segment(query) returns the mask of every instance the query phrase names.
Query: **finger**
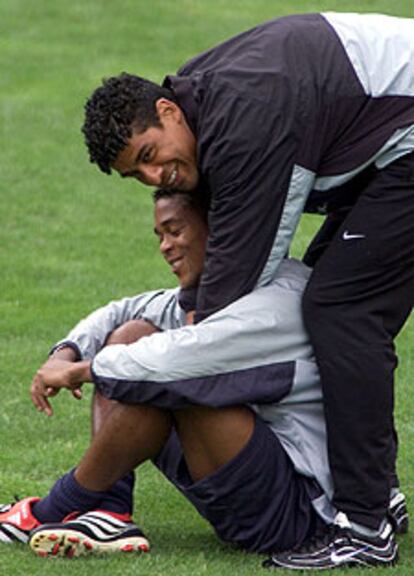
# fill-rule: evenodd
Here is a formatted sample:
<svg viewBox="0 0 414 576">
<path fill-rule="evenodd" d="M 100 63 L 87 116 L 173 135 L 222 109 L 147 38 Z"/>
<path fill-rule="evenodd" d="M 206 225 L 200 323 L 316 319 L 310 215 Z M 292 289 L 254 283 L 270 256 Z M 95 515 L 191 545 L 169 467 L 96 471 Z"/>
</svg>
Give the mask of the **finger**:
<svg viewBox="0 0 414 576">
<path fill-rule="evenodd" d="M 46 406 L 43 411 L 46 415 L 46 416 L 51 417 L 53 414 L 53 410 L 51 405 L 46 399 Z"/>
<path fill-rule="evenodd" d="M 30 391 L 30 394 L 32 402 L 37 409 L 41 411 L 45 408 L 42 393 L 41 394 L 42 387 L 41 383 L 38 377 L 36 376 L 33 381 Z"/>
<path fill-rule="evenodd" d="M 82 390 L 79 388 L 75 388 L 77 389 L 72 390 L 72 395 L 77 399 L 82 399 L 83 393 L 82 395 Z"/>
<path fill-rule="evenodd" d="M 41 377 L 37 374 L 33 380 L 30 392 L 32 402 L 38 411 L 43 412 L 50 416 L 54 413 L 49 402 L 45 397 L 45 393 L 44 388 Z"/>
<path fill-rule="evenodd" d="M 39 412 L 44 412 L 48 416 L 52 416 L 53 412 L 52 408 L 50 404 L 43 394 L 36 389 L 32 390 L 31 397 L 33 403 Z"/>
</svg>

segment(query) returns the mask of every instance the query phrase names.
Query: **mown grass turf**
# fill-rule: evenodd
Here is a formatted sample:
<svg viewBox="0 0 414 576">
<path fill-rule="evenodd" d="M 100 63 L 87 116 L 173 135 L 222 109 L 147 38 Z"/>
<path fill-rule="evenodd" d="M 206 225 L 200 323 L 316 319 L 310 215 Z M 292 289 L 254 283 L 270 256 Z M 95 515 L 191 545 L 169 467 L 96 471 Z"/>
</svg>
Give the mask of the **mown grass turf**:
<svg viewBox="0 0 414 576">
<path fill-rule="evenodd" d="M 363 2 L 252 0 L 163 0 L 73 1 L 53 0 L 0 0 L 0 130 L 2 149 L 0 161 L 0 263 L 1 277 L 0 322 L 0 371 L 1 393 L 0 426 L 0 501 L 8 501 L 14 495 L 45 494 L 53 481 L 78 461 L 89 440 L 89 394 L 79 403 L 63 392 L 54 402 L 55 416 L 50 419 L 36 413 L 30 403 L 28 389 L 34 371 L 44 359 L 51 344 L 64 335 L 78 319 L 107 300 L 174 283 L 157 253 L 157 244 L 152 233 L 151 195 L 138 184 L 104 176 L 89 164 L 80 133 L 84 100 L 104 77 L 126 70 L 159 80 L 191 56 L 240 31 L 273 16 L 330 9 L 386 12 L 406 16 L 414 16 L 412 0 L 403 0 L 393 3 L 377 0 Z M 96 559 L 73 561 L 43 561 L 33 556 L 26 547 L 0 545 L 0 572 L 5 575 L 104 574 L 200 575 L 251 574 L 261 565 L 258 557 L 245 555 L 219 543 L 210 529 L 150 465 L 140 470 L 136 492 L 136 516 L 153 543 L 153 552 L 145 557 Z M 397 341 L 401 357 L 397 390 L 397 418 L 401 441 L 400 473 L 404 491 L 412 503 L 414 497 L 413 424 L 412 382 L 414 337 L 411 320 Z M 402 563 L 390 572 L 409 576 L 414 558 L 412 535 L 401 539 Z M 295 253 L 299 256 L 320 221 L 316 218 L 306 218 L 295 241 Z"/>
</svg>

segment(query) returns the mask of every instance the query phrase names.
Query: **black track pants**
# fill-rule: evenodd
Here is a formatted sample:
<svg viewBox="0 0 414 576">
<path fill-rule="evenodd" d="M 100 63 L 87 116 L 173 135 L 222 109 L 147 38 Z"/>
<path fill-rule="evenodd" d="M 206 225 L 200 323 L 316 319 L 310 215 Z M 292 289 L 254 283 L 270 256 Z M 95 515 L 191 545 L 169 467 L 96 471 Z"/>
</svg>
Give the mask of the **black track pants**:
<svg viewBox="0 0 414 576">
<path fill-rule="evenodd" d="M 391 478 L 394 469 L 395 443 L 393 431 L 393 394 L 394 372 L 397 362 L 393 341 L 409 315 L 414 301 L 414 154 L 410 154 L 381 170 L 371 169 L 368 178 L 356 180 L 354 185 L 361 187 L 356 202 L 343 218 L 327 221 L 308 252 L 318 256 L 303 302 L 304 318 L 313 345 L 320 370 L 324 395 L 328 434 L 328 448 L 335 488 L 334 504 L 354 521 L 376 528 L 384 517 L 389 499 Z"/>
</svg>

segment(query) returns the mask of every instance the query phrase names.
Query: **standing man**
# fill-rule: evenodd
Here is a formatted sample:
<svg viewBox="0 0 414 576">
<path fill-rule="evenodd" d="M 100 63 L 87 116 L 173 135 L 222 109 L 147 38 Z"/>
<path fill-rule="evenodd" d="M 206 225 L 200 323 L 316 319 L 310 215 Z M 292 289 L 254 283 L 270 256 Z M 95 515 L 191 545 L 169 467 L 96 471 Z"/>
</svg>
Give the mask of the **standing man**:
<svg viewBox="0 0 414 576">
<path fill-rule="evenodd" d="M 92 160 L 107 174 L 114 168 L 122 177 L 134 177 L 146 184 L 190 191 L 198 185 L 211 199 L 206 263 L 198 292 L 195 318 L 198 322 L 258 286 L 266 285 L 288 250 L 301 214 L 305 211 L 328 215 L 305 258 L 315 268 L 303 300 L 304 320 L 315 349 L 322 380 L 329 441 L 329 456 L 335 484 L 334 502 L 339 512 L 332 530 L 301 550 L 273 555 L 267 565 L 300 568 L 342 566 L 363 551 L 377 564 L 375 548 L 393 546 L 394 536 L 386 519 L 390 475 L 395 457 L 393 433 L 393 377 L 397 361 L 393 341 L 411 312 L 414 289 L 414 21 L 384 16 L 330 13 L 282 18 L 254 28 L 192 59 L 174 76 L 167 76 L 162 87 L 127 74 L 107 80 L 88 100 L 83 130 Z M 337 562 L 345 538 L 348 553 Z"/>
</svg>

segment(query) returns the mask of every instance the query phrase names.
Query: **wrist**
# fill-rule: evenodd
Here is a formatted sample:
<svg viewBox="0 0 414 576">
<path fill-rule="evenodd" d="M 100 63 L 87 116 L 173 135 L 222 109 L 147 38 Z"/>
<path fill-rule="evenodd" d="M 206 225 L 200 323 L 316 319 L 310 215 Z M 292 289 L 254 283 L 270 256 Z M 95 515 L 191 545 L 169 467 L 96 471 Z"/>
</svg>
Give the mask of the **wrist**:
<svg viewBox="0 0 414 576">
<path fill-rule="evenodd" d="M 78 356 L 74 349 L 68 346 L 62 346 L 57 348 L 50 354 L 49 358 L 55 360 L 53 359 L 63 360 L 71 362 L 75 362 L 78 360 Z"/>
<path fill-rule="evenodd" d="M 57 358 L 66 360 L 71 361 L 77 361 L 82 359 L 82 354 L 77 344 L 69 340 L 64 340 L 54 346 L 49 353 L 49 357 Z"/>
<path fill-rule="evenodd" d="M 72 364 L 74 365 L 70 367 L 70 381 L 74 386 L 82 384 L 86 382 L 92 382 L 92 379 L 90 367 L 91 364 L 90 361 L 81 361 Z"/>
</svg>

